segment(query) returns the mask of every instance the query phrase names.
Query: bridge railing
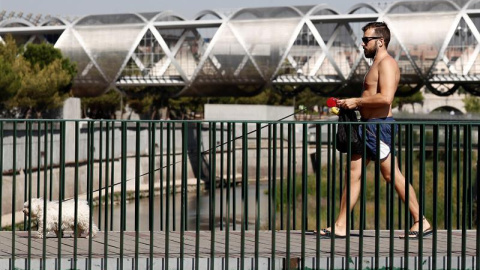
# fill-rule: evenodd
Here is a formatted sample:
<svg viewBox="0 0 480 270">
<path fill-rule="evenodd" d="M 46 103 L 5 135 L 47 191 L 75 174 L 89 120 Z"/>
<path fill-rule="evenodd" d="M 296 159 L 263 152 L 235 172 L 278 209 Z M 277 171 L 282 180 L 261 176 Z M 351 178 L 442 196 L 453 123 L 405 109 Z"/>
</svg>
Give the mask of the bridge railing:
<svg viewBox="0 0 480 270">
<path fill-rule="evenodd" d="M 180 268 L 185 269 L 229 269 L 290 268 L 291 261 L 298 260 L 298 268 L 332 268 L 348 265 L 353 268 L 417 265 L 421 269 L 426 259 L 434 267 L 466 267 L 476 263 L 480 249 L 468 250 L 478 242 L 466 236 L 473 231 L 478 239 L 476 222 L 479 210 L 476 205 L 480 121 L 385 122 L 393 129 L 392 153 L 401 171 L 414 190 L 405 189 L 407 200 L 413 196 L 418 197 L 420 216 L 425 216 L 432 226 L 433 236 L 427 239 L 398 239 L 399 234 L 407 234 L 414 221 L 392 185 L 399 177 L 398 172 L 390 174 L 391 182 L 382 181 L 382 170 L 378 164 L 361 164 L 362 177 L 355 182 L 350 171 L 351 147 L 344 155 L 336 151 L 338 123 L 333 121 L 300 122 L 208 121 L 117 121 L 5 120 L 0 122 L 0 164 L 1 224 L 11 239 L 9 258 L 0 262 L 12 266 L 62 269 L 67 264 L 74 268 L 90 269 L 94 265 L 105 270 L 113 264 L 118 268 L 154 268 L 160 265 L 166 269 Z M 354 209 L 347 219 L 347 239 L 324 239 L 313 232 L 333 225 L 338 215 L 342 190 L 350 191 L 354 182 L 360 183 L 361 189 Z M 88 228 L 83 234 L 63 237 L 46 232 L 36 234 L 38 223 L 43 222 L 45 228 L 52 216 L 67 221 L 71 211 L 77 225 L 84 216 L 82 205 L 83 199 L 89 203 Z M 44 207 L 51 200 L 57 208 L 46 207 L 37 223 L 31 222 L 33 210 L 26 216 L 21 213 L 25 201 L 32 205 L 36 198 L 43 198 Z M 346 130 L 359 129 L 366 133 L 365 124 L 349 123 Z M 94 225 L 101 231 L 85 243 L 82 237 L 94 232 Z M 64 245 L 73 238 L 73 253 L 66 252 Z M 22 252 L 18 243 L 19 239 L 28 239 Z M 57 251 L 50 251 L 52 239 L 56 239 Z M 381 242 L 388 242 L 388 250 L 380 250 Z M 352 196 L 345 196 L 346 204 L 353 202 Z M 297 252 L 294 243 L 295 235 L 299 236 Z M 67 226 L 58 230 L 67 232 L 72 229 Z M 224 248 L 219 252 L 217 247 L 219 240 Z M 373 247 L 366 244 L 373 237 Z M 247 237 L 251 237 L 253 245 L 248 244 Z M 403 251 L 398 256 L 398 243 Z M 147 251 L 142 251 L 142 245 L 148 246 Z M 73 230 L 82 233 L 78 225 Z M 132 253 L 125 251 L 132 245 Z M 279 241 L 280 234 L 287 235 Z"/>
</svg>

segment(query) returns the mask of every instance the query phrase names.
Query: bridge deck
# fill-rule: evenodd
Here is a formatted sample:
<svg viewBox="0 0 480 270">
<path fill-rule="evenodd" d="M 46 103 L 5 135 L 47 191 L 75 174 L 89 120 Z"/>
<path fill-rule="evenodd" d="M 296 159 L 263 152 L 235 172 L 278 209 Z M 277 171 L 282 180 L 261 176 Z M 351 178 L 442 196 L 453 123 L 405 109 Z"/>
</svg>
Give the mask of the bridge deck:
<svg viewBox="0 0 480 270">
<path fill-rule="evenodd" d="M 119 257 L 121 248 L 120 241 L 121 236 L 120 232 L 108 232 L 108 255 L 104 257 L 105 243 L 105 236 L 104 232 L 99 232 L 92 240 L 92 257 L 96 258 L 105 257 L 112 258 Z M 269 258 L 272 254 L 272 231 L 260 231 L 259 240 L 259 258 Z M 20 231 L 16 233 L 15 246 L 15 258 L 26 258 L 28 254 L 28 232 Z M 153 257 L 158 258 L 166 258 L 166 232 L 154 232 Z M 241 231 L 229 231 L 229 258 L 237 258 L 241 256 Z M 12 232 L 0 232 L 0 259 L 8 259 L 12 257 Z M 287 231 L 277 231 L 275 235 L 275 255 L 277 259 L 286 257 L 287 247 Z M 208 259 L 211 255 L 211 233 L 207 231 L 200 231 L 199 257 Z M 375 231 L 365 231 L 363 239 L 363 257 L 375 257 Z M 221 258 L 226 256 L 226 238 L 225 231 L 215 231 L 214 258 Z M 168 258 L 180 258 L 180 232 L 176 231 L 169 234 Z M 195 247 L 196 235 L 195 231 L 185 231 L 184 236 L 184 254 L 185 258 L 195 257 Z M 150 257 L 150 232 L 139 232 L 138 245 L 139 258 Z M 290 250 L 291 258 L 301 257 L 301 231 L 290 231 Z M 123 253 L 124 257 L 135 257 L 135 232 L 124 232 L 124 240 Z M 255 256 L 255 231 L 245 231 L 244 252 L 246 258 Z M 465 254 L 470 258 L 476 256 L 476 242 L 477 236 L 475 230 L 467 231 Z M 389 248 L 390 242 L 389 231 L 380 231 L 379 256 L 384 258 L 389 256 Z M 452 231 L 451 256 L 459 257 L 462 253 L 461 231 Z M 58 238 L 49 235 L 46 240 L 46 258 L 56 258 L 58 253 Z M 316 256 L 316 242 L 317 236 L 313 234 L 306 234 L 305 257 L 311 258 Z M 32 259 L 42 258 L 43 248 L 43 240 L 31 237 L 30 255 Z M 438 257 L 447 256 L 447 231 L 438 231 L 437 252 Z M 62 245 L 61 250 L 62 257 L 73 257 L 74 247 L 74 237 L 65 237 L 61 241 Z M 89 240 L 84 238 L 78 238 L 77 249 L 77 258 L 84 258 L 89 256 Z M 353 231 L 350 240 L 350 257 L 359 257 L 359 243 L 361 239 L 358 235 L 358 231 Z M 404 240 L 397 237 L 394 240 L 394 257 L 404 257 L 405 244 Z M 331 239 L 320 239 L 320 251 L 321 257 L 329 257 L 331 253 Z M 335 239 L 335 257 L 341 257 L 345 256 L 346 239 Z M 424 237 L 423 246 L 423 257 L 432 256 L 433 236 Z M 409 256 L 418 257 L 419 240 L 409 240 Z M 395 231 L 396 236 L 403 233 L 403 231 Z"/>
</svg>

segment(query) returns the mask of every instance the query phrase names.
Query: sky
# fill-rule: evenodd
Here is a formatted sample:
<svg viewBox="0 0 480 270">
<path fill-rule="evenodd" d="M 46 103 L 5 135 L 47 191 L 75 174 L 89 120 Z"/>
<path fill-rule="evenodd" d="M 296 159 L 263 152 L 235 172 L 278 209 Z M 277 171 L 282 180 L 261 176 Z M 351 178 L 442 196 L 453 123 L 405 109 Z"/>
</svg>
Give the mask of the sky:
<svg viewBox="0 0 480 270">
<path fill-rule="evenodd" d="M 8 15 L 11 12 L 23 12 L 25 15 L 31 13 L 35 15 L 39 14 L 57 16 L 77 16 L 97 14 L 127 13 L 134 12 L 156 12 L 169 10 L 187 19 L 193 19 L 194 15 L 203 10 L 218 9 L 231 9 L 251 7 L 287 6 L 294 5 L 315 5 L 324 3 L 341 13 L 345 13 L 348 9 L 358 3 L 377 3 L 384 4 L 393 0 L 374 1 L 368 0 L 274 0 L 245 0 L 241 1 L 223 0 L 139 0 L 126 1 L 124 0 L 0 0 L 0 10 L 6 10 Z"/>
</svg>

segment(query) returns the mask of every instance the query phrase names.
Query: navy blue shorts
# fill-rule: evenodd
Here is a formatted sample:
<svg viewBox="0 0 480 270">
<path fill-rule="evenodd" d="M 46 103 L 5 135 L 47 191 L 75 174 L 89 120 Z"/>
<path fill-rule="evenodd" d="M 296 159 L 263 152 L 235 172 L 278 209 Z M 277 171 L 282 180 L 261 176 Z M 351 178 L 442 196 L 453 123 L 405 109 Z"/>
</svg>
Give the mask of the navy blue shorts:
<svg viewBox="0 0 480 270">
<path fill-rule="evenodd" d="M 387 117 L 385 118 L 365 119 L 361 119 L 362 122 L 366 122 L 366 143 L 367 157 L 372 160 L 382 160 L 388 157 L 391 151 L 392 146 L 391 145 L 392 127 L 391 122 L 395 121 L 393 117 Z M 379 159 L 377 156 L 377 124 L 380 129 L 380 144 Z M 363 128 L 361 124 L 359 127 L 359 136 L 363 139 Z M 387 123 L 378 125 L 379 122 L 389 122 Z M 396 124 L 395 127 L 396 130 Z"/>
</svg>

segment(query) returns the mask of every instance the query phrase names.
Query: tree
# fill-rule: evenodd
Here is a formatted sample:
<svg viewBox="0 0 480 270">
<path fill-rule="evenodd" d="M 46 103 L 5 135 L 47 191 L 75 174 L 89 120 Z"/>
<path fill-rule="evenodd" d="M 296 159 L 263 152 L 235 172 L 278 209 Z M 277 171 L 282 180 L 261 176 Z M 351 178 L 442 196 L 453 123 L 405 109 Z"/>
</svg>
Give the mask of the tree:
<svg viewBox="0 0 480 270">
<path fill-rule="evenodd" d="M 76 73 L 76 66 L 67 59 L 63 57 L 60 51 L 49 44 L 28 44 L 25 50 L 17 45 L 15 41 L 11 35 L 6 35 L 4 43 L 0 44 L 0 109 L 5 117 L 17 116 L 29 118 L 33 116 L 40 117 L 45 113 L 51 110 L 55 110 L 63 105 L 63 101 L 67 97 Z"/>
<path fill-rule="evenodd" d="M 296 96 L 295 104 L 296 103 L 296 108 L 301 105 L 305 106 L 305 113 L 309 112 L 311 114 L 313 110 L 314 112 L 314 108 L 321 109 L 321 108 L 326 106 L 326 102 L 327 98 L 325 97 L 320 96 L 309 90 L 305 90 L 301 92 Z"/>
<path fill-rule="evenodd" d="M 174 98 L 173 96 L 179 89 L 174 87 L 172 88 L 142 87 L 136 87 L 134 88 L 124 89 L 129 107 L 142 118 L 157 119 L 183 119 L 192 112 L 191 107 L 196 108 L 201 105 L 205 104 L 206 98 L 186 98 L 188 97 Z"/>
<path fill-rule="evenodd" d="M 19 109 L 23 117 L 28 118 L 35 116 L 40 119 L 43 113 L 49 110 L 56 109 L 62 106 L 67 96 L 61 89 L 65 89 L 65 87 L 71 83 L 71 77 L 69 73 L 62 69 L 62 64 L 60 59 L 58 59 L 41 69 L 39 65 L 31 66 L 26 65 L 26 70 L 22 77 L 21 86 L 14 98 L 10 101 L 10 106 L 15 107 Z"/>
<path fill-rule="evenodd" d="M 81 98 L 81 104 L 84 117 L 85 116 L 94 119 L 115 119 L 115 112 L 121 108 L 122 95 L 117 91 L 112 89 L 101 95 L 97 97 L 89 97 Z"/>
<path fill-rule="evenodd" d="M 410 104 L 412 107 L 413 111 L 416 111 L 414 110 L 414 106 L 415 104 L 419 104 L 423 105 L 424 98 L 422 93 L 421 92 L 417 92 L 414 94 L 409 96 L 403 97 L 395 97 L 392 106 L 392 108 L 398 107 L 400 111 L 402 110 L 404 105 Z"/>
<path fill-rule="evenodd" d="M 40 69 L 43 69 L 48 66 L 52 64 L 54 61 L 59 60 L 61 61 L 61 70 L 65 71 L 70 77 L 70 83 L 59 89 L 62 92 L 66 93 L 70 90 L 75 76 L 77 72 L 75 64 L 70 62 L 69 58 L 63 58 L 61 51 L 52 45 L 47 43 L 35 44 L 29 43 L 31 44 L 27 44 L 25 52 L 24 51 L 23 56 L 32 66 L 39 65 Z"/>
<path fill-rule="evenodd" d="M 76 73 L 76 66 L 67 59 L 63 57 L 60 51 L 49 44 L 28 44 L 25 51 L 15 50 L 12 44 L 8 42 L 0 52 L 5 52 L 9 60 L 14 62 L 13 66 L 15 72 L 20 77 L 21 82 L 14 96 L 9 100 L 7 104 L 10 109 L 17 110 L 19 115 L 26 118 L 34 117 L 41 118 L 44 113 L 60 108 L 67 97 Z M 10 60 L 14 52 L 19 53 L 14 60 Z"/>
<path fill-rule="evenodd" d="M 473 96 L 469 96 L 471 95 L 467 96 L 462 100 L 464 102 L 465 110 L 470 113 L 480 113 L 480 98 Z"/>
<path fill-rule="evenodd" d="M 21 86 L 22 77 L 21 76 L 21 70 L 23 66 L 24 62 L 22 58 L 17 56 L 19 50 L 16 45 L 15 41 L 11 35 L 7 35 L 4 43 L 0 45 L 0 108 L 5 114 L 6 108 L 11 100 L 17 93 Z"/>
<path fill-rule="evenodd" d="M 2 56 L 0 56 L 0 99 L 3 104 L 7 101 L 11 99 L 17 92 L 21 85 L 21 78 L 15 70 L 13 65 L 9 62 Z"/>
</svg>

